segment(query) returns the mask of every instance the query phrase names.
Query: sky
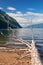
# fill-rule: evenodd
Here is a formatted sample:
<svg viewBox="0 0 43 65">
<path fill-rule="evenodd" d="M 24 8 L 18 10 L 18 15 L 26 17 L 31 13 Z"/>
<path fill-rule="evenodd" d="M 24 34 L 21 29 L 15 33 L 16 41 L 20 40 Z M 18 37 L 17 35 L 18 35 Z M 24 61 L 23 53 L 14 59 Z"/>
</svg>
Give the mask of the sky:
<svg viewBox="0 0 43 65">
<path fill-rule="evenodd" d="M 43 23 L 43 0 L 0 0 L 0 9 L 2 9 L 4 11 L 10 16 L 17 20 L 20 25 L 24 27 L 25 26 L 27 26 L 31 24 L 31 20 L 32 20 L 33 24 L 42 23 Z"/>
</svg>

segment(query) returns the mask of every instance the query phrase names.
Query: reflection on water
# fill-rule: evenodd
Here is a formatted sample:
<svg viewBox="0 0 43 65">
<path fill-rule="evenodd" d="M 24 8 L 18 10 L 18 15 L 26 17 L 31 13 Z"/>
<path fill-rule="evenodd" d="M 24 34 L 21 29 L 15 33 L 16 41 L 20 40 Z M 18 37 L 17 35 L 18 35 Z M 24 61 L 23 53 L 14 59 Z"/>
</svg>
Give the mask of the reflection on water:
<svg viewBox="0 0 43 65">
<path fill-rule="evenodd" d="M 0 47 L 5 47 L 6 42 L 7 38 L 4 36 L 0 35 Z"/>
<path fill-rule="evenodd" d="M 8 38 L 7 36 L 9 36 L 9 31 L 7 30 L 2 29 L 4 30 L 0 30 L 0 46 L 4 46 L 2 45 L 7 43 L 6 42 Z"/>
</svg>

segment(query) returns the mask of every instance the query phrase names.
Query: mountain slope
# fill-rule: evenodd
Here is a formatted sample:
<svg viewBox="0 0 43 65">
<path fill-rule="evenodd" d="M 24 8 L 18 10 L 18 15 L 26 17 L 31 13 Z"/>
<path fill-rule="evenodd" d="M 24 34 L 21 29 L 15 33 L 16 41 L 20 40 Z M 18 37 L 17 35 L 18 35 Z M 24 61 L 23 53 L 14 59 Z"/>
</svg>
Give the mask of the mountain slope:
<svg viewBox="0 0 43 65">
<path fill-rule="evenodd" d="M 32 28 L 30 27 L 37 28 L 43 28 L 43 23 L 38 23 L 40 24 L 35 24 L 27 26 L 26 28 Z"/>
<path fill-rule="evenodd" d="M 8 27 L 8 26 L 12 28 L 21 28 L 21 27 L 17 21 L 11 17 L 1 10 L 0 11 L 0 29 L 7 29 Z"/>
</svg>

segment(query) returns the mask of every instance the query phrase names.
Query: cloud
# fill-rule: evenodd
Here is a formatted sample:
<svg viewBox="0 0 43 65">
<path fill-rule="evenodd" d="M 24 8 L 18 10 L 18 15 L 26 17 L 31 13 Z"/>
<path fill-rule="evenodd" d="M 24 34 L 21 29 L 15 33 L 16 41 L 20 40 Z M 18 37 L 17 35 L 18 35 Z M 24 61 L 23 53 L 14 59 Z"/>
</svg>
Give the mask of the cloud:
<svg viewBox="0 0 43 65">
<path fill-rule="evenodd" d="M 30 17 L 29 18 L 30 21 L 32 18 L 33 24 L 39 23 L 43 23 L 43 13 L 37 13 L 31 12 L 27 12 L 26 16 Z"/>
<path fill-rule="evenodd" d="M 15 13 L 7 13 L 8 15 L 16 19 L 22 26 L 26 26 L 31 24 L 31 18 L 33 23 L 33 24 L 42 23 L 43 23 L 43 14 L 39 13 L 31 12 L 27 12 L 23 14 L 22 12 L 18 11 Z"/>
<path fill-rule="evenodd" d="M 21 12 L 19 11 L 15 12 L 18 14 L 21 14 Z"/>
<path fill-rule="evenodd" d="M 24 24 L 24 26 L 28 23 L 28 20 L 26 18 L 23 17 L 25 15 L 21 13 L 16 12 L 15 14 L 14 13 L 7 13 L 9 16 L 13 17 L 15 19 L 19 22 L 19 24 L 21 24 L 23 26 L 23 24 Z M 25 23 L 25 24 L 24 23 Z"/>
<path fill-rule="evenodd" d="M 0 9 L 3 9 L 1 6 Z"/>
<path fill-rule="evenodd" d="M 24 18 L 23 19 L 23 14 L 19 13 L 20 14 L 16 13 L 17 14 L 11 13 L 7 13 L 8 15 L 14 18 L 19 22 L 26 22 L 28 20 Z"/>
<path fill-rule="evenodd" d="M 10 7 L 6 8 L 9 10 L 16 10 L 16 8 Z"/>
<path fill-rule="evenodd" d="M 26 10 L 36 10 L 33 8 L 29 8 Z"/>
<path fill-rule="evenodd" d="M 24 14 L 23 14 L 19 11 L 15 12 L 17 13 L 6 13 L 13 17 L 17 17 L 24 16 Z"/>
<path fill-rule="evenodd" d="M 23 16 L 22 12 L 18 11 L 17 11 L 15 15 L 18 16 Z"/>
</svg>

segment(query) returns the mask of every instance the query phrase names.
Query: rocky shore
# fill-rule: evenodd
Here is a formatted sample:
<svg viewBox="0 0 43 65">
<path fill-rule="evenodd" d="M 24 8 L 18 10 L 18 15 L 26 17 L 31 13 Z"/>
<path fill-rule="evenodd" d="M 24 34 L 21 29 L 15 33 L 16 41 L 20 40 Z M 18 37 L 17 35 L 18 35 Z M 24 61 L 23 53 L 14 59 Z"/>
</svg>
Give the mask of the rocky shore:
<svg viewBox="0 0 43 65">
<path fill-rule="evenodd" d="M 20 49 L 0 49 L 0 65 L 31 65 L 31 55 L 29 51 L 30 50 L 24 49 L 25 50 Z"/>
</svg>

